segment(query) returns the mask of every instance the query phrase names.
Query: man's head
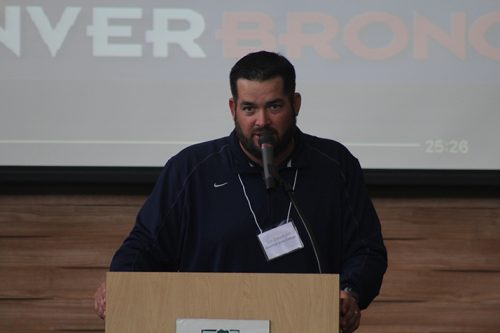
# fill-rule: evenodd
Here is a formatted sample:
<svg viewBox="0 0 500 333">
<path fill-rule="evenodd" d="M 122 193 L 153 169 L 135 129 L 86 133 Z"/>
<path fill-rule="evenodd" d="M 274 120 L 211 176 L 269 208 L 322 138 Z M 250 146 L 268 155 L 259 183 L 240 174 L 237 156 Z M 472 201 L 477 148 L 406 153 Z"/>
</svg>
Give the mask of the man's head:
<svg viewBox="0 0 500 333">
<path fill-rule="evenodd" d="M 255 161 L 260 162 L 261 158 L 261 150 L 258 143 L 259 137 L 265 132 L 271 133 L 275 138 L 275 154 L 277 163 L 281 163 L 289 156 L 294 146 L 293 138 L 296 126 L 296 117 L 300 109 L 301 99 L 300 94 L 295 92 L 295 71 L 292 64 L 284 57 L 275 53 L 262 51 L 247 55 L 236 63 L 230 73 L 230 80 L 232 95 L 229 104 L 235 124 L 235 129 L 241 146 L 247 155 Z"/>
<path fill-rule="evenodd" d="M 283 79 L 284 87 L 284 93 L 292 97 L 296 87 L 296 76 L 294 66 L 283 56 L 276 53 L 264 51 L 258 51 L 260 52 L 251 53 L 240 59 L 232 68 L 230 74 L 230 86 L 233 99 L 237 100 L 238 96 L 237 83 L 236 85 L 238 79 L 246 79 L 252 81 L 265 81 L 273 78 L 280 77 Z"/>
</svg>

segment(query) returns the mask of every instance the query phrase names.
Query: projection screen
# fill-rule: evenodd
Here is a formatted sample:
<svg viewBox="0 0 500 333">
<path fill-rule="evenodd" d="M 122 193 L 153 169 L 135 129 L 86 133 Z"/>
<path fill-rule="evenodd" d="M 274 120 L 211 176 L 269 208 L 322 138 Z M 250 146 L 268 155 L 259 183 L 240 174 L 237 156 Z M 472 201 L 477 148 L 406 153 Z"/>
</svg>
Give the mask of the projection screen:
<svg viewBox="0 0 500 333">
<path fill-rule="evenodd" d="M 500 1 L 429 0 L 407 1 L 318 1 L 241 1 L 237 0 L 203 1 L 71 1 L 51 0 L 41 1 L 1 0 L 0 10 L 0 166 L 159 167 L 180 150 L 190 144 L 227 135 L 234 128 L 228 107 L 229 91 L 228 74 L 235 61 L 248 52 L 263 49 L 277 51 L 290 58 L 297 71 L 297 88 L 303 99 L 298 125 L 304 132 L 334 139 L 346 145 L 367 169 L 500 170 Z"/>
</svg>

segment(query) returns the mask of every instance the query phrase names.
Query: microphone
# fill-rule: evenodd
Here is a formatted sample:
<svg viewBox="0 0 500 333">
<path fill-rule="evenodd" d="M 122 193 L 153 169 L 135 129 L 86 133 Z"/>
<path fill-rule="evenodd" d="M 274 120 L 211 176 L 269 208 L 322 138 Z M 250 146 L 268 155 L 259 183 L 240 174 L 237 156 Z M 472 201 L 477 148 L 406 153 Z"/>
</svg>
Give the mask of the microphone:
<svg viewBox="0 0 500 333">
<path fill-rule="evenodd" d="M 259 143 L 261 147 L 263 167 L 264 171 L 264 179 L 267 191 L 268 190 L 274 189 L 276 185 L 275 183 L 275 179 L 273 175 L 274 161 L 274 141 L 275 143 L 274 137 L 270 132 L 266 132 L 261 135 L 259 139 Z"/>
</svg>

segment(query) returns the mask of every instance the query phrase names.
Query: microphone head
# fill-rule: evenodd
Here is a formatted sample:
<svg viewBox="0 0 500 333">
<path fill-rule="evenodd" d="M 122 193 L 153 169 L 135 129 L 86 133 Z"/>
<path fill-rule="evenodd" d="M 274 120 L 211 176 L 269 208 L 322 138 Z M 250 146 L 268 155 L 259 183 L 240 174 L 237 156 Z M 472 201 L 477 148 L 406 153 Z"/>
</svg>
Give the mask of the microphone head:
<svg viewBox="0 0 500 333">
<path fill-rule="evenodd" d="M 275 138 L 273 134 L 271 132 L 267 131 L 263 133 L 262 133 L 260 137 L 259 138 L 259 145 L 269 145 L 273 146 L 275 142 Z"/>
</svg>

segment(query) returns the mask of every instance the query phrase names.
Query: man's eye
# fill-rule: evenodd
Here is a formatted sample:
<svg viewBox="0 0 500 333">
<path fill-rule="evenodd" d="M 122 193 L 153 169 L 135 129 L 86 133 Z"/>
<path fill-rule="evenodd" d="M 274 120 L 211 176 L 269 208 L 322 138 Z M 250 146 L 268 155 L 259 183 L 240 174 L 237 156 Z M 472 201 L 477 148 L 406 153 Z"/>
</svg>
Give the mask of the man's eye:
<svg viewBox="0 0 500 333">
<path fill-rule="evenodd" d="M 251 106 L 243 106 L 242 109 L 244 112 L 249 113 L 253 112 L 254 110 L 255 109 Z"/>
<path fill-rule="evenodd" d="M 277 111 L 281 109 L 282 105 L 280 104 L 273 104 L 269 106 L 270 110 L 275 111 Z"/>
</svg>

